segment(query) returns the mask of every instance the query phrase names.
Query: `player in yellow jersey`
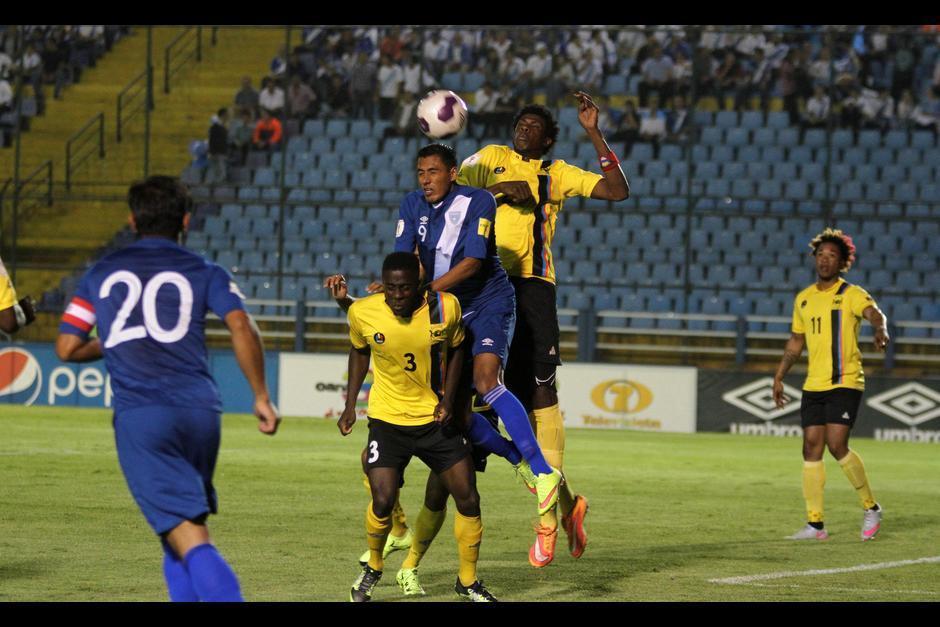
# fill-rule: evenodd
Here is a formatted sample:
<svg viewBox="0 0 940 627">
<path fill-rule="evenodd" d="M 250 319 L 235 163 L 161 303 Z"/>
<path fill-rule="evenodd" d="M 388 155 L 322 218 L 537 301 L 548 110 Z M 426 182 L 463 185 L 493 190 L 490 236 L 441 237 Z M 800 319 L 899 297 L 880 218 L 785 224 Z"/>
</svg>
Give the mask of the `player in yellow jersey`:
<svg viewBox="0 0 940 627">
<path fill-rule="evenodd" d="M 520 399 L 530 413 L 538 442 L 548 463 L 562 471 L 565 442 L 564 425 L 558 405 L 555 374 L 560 358 L 554 265 L 551 247 L 558 214 L 567 198 L 578 196 L 617 201 L 629 197 L 629 185 L 616 156 L 611 150 L 598 126 L 598 108 L 588 93 L 577 92 L 579 122 L 596 150 L 603 174 L 592 173 L 558 160 L 546 159 L 558 136 L 559 128 L 550 110 L 540 105 L 528 104 L 516 114 L 513 125 L 513 146 L 488 145 L 462 163 L 457 181 L 461 184 L 485 188 L 498 198 L 495 229 L 498 255 L 516 291 L 516 325 L 506 369 L 506 387 Z M 577 558 L 583 553 L 587 540 L 584 524 L 588 501 L 582 496 L 573 494 L 566 479 L 562 484 L 559 495 L 563 526 L 568 536 L 570 554 Z M 529 553 L 529 561 L 535 567 L 545 567 L 553 560 L 557 531 L 557 507 L 540 517 L 536 540 Z"/>
<path fill-rule="evenodd" d="M 29 296 L 18 301 L 15 289 L 4 265 L 0 259 L 0 330 L 6 333 L 11 334 L 33 322 L 35 318 L 34 304 Z"/>
<path fill-rule="evenodd" d="M 789 538 L 797 540 L 811 539 L 824 540 L 829 538 L 823 522 L 823 497 L 825 470 L 822 458 L 826 447 L 838 462 L 858 494 L 864 510 L 861 537 L 863 541 L 873 539 L 881 528 L 882 511 L 871 492 L 862 459 L 848 445 L 849 435 L 857 417 L 865 382 L 858 337 L 862 318 L 867 319 L 874 329 L 874 343 L 877 350 L 884 351 L 890 341 L 886 317 L 869 294 L 860 287 L 846 282 L 841 276 L 854 263 L 856 250 L 851 238 L 839 230 L 827 228 L 811 241 L 817 275 L 817 282 L 801 291 L 795 298 L 791 335 L 774 378 L 773 397 L 778 408 L 788 402 L 783 390 L 783 378 L 802 353 L 804 346 L 808 348 L 808 372 L 803 388 L 801 407 L 801 422 L 803 429 L 803 465 L 802 481 L 808 519 L 807 525 Z"/>
<path fill-rule="evenodd" d="M 366 466 L 372 498 L 366 512 L 366 527 L 370 558 L 351 588 L 350 601 L 368 601 L 383 572 L 383 548 L 392 525 L 391 515 L 404 469 L 414 455 L 427 464 L 453 498 L 456 506 L 455 527 L 460 565 L 455 589 L 459 595 L 471 601 L 490 602 L 495 600 L 475 575 L 483 529 L 470 446 L 451 420 L 463 356 L 461 345 L 464 339 L 459 302 L 452 294 L 419 289 L 419 262 L 413 254 L 401 252 L 387 256 L 382 268 L 383 293 L 360 299 L 350 305 L 348 313 L 351 344 L 346 408 L 337 423 L 342 436 L 350 433 L 356 421 L 356 400 L 372 359 L 375 376 L 368 403 L 369 431 Z"/>
</svg>

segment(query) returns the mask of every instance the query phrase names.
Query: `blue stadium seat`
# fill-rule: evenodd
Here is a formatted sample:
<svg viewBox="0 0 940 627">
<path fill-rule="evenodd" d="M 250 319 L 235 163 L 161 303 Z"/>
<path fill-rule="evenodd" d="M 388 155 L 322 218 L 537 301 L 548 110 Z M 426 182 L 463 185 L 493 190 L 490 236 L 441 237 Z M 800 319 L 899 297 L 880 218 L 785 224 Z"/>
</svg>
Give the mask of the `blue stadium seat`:
<svg viewBox="0 0 940 627">
<path fill-rule="evenodd" d="M 749 197 L 754 194 L 754 187 L 753 182 L 747 179 L 739 179 L 735 178 L 732 183 L 731 192 L 732 196 L 740 199 Z"/>
<path fill-rule="evenodd" d="M 776 132 L 774 129 L 766 128 L 757 128 L 753 133 L 753 143 L 758 146 L 765 146 L 774 145 L 776 142 Z"/>
<path fill-rule="evenodd" d="M 771 179 L 771 164 L 760 161 L 741 160 L 746 164 L 746 176 L 753 180 Z"/>
<path fill-rule="evenodd" d="M 776 129 L 787 129 L 790 125 L 789 114 L 781 111 L 776 111 L 767 113 L 767 126 Z"/>
<path fill-rule="evenodd" d="M 826 131 L 822 129 L 817 129 L 811 128 L 806 131 L 804 135 L 803 142 L 804 147 L 818 148 L 826 145 Z"/>
<path fill-rule="evenodd" d="M 790 148 L 788 152 L 788 159 L 793 162 L 804 165 L 814 162 L 812 148 L 801 145 Z"/>
<path fill-rule="evenodd" d="M 740 124 L 742 128 L 751 130 L 758 129 L 764 126 L 763 113 L 760 111 L 744 111 L 741 113 Z"/>
<path fill-rule="evenodd" d="M 881 146 L 881 131 L 866 129 L 859 132 L 858 141 L 857 146 L 864 148 L 877 148 Z"/>
<path fill-rule="evenodd" d="M 660 149 L 659 159 L 676 166 L 678 161 L 682 159 L 682 151 L 681 147 L 674 144 L 663 144 Z"/>
<path fill-rule="evenodd" d="M 749 145 L 749 131 L 744 128 L 731 128 L 726 131 L 725 144 L 737 147 Z"/>
<path fill-rule="evenodd" d="M 776 140 L 777 145 L 786 148 L 790 148 L 798 145 L 799 141 L 799 131 L 794 128 L 785 128 L 777 131 Z"/>
<path fill-rule="evenodd" d="M 889 130 L 884 137 L 884 146 L 890 148 L 898 149 L 908 147 L 908 141 L 907 132 L 902 130 Z"/>
<path fill-rule="evenodd" d="M 326 136 L 332 138 L 339 138 L 348 137 L 348 129 L 347 120 L 338 118 L 331 118 L 326 122 L 325 133 Z"/>
<path fill-rule="evenodd" d="M 848 129 L 838 129 L 833 132 L 831 138 L 831 145 L 835 148 L 850 148 L 854 143 L 852 130 Z"/>
<path fill-rule="evenodd" d="M 732 180 L 746 178 L 747 164 L 737 161 L 725 162 L 722 168 L 722 175 L 724 179 Z"/>
<path fill-rule="evenodd" d="M 871 165 L 878 166 L 888 165 L 895 162 L 894 150 L 889 148 L 877 148 L 870 150 L 869 161 Z M 897 163 L 901 165 L 915 165 L 919 160 L 919 153 L 916 149 L 902 149 L 898 153 Z M 917 160 L 913 163 L 905 162 L 901 157 L 901 153 L 908 153 L 913 150 L 917 153 Z"/>
<path fill-rule="evenodd" d="M 724 129 L 730 129 L 738 126 L 738 112 L 723 110 L 717 112 L 715 118 L 715 124 L 717 128 Z"/>
<path fill-rule="evenodd" d="M 703 161 L 695 164 L 694 177 L 703 179 L 712 180 L 719 178 L 719 164 L 715 162 Z"/>
<path fill-rule="evenodd" d="M 721 128 L 717 127 L 707 127 L 702 130 L 700 138 L 700 143 L 707 145 L 717 145 L 723 143 L 723 133 Z"/>
<path fill-rule="evenodd" d="M 742 145 L 737 150 L 737 160 L 741 162 L 749 163 L 763 160 L 762 159 L 762 151 L 773 147 L 768 147 L 764 149 L 759 148 L 753 145 Z"/>
</svg>

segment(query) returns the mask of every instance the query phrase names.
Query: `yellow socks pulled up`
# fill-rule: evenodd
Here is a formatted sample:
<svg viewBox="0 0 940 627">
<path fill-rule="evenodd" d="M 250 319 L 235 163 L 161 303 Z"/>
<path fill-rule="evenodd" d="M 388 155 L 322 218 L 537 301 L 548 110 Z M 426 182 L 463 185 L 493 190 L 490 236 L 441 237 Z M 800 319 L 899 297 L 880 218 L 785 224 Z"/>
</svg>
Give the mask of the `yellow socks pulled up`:
<svg viewBox="0 0 940 627">
<path fill-rule="evenodd" d="M 413 538 L 409 552 L 402 565 L 402 569 L 412 569 L 417 567 L 431 543 L 439 531 L 446 517 L 446 509 L 439 511 L 433 511 L 423 506 L 416 519 L 413 529 Z"/>
<path fill-rule="evenodd" d="M 476 568 L 483 531 L 481 516 L 466 517 L 455 511 L 454 535 L 457 541 L 459 560 L 459 571 L 458 575 L 461 585 L 470 586 L 476 581 Z"/>
<path fill-rule="evenodd" d="M 367 508 L 365 520 L 366 524 L 367 542 L 370 553 L 368 564 L 371 568 L 378 571 L 382 571 L 384 566 L 383 551 L 387 537 L 392 525 L 391 516 L 380 518 L 375 515 L 372 506 L 371 500 Z"/>
<path fill-rule="evenodd" d="M 825 470 L 824 461 L 804 461 L 803 465 L 802 476 L 803 495 L 806 503 L 807 517 L 808 522 L 814 522 L 819 523 L 823 522 L 823 506 L 825 478 Z"/>
<path fill-rule="evenodd" d="M 565 443 L 565 432 L 563 420 L 558 403 L 549 407 L 533 410 L 532 419 L 537 440 L 542 450 L 544 457 L 550 466 L 563 470 Z M 569 514 L 574 505 L 574 496 L 570 488 L 566 477 L 559 487 L 559 505 L 562 513 Z M 557 528 L 557 514 L 555 509 L 541 516 L 540 522 L 544 527 Z"/>
<path fill-rule="evenodd" d="M 848 454 L 838 462 L 851 484 L 856 490 L 864 509 L 870 509 L 874 507 L 876 503 L 868 483 L 867 477 L 862 460 L 859 455 L 850 449 Z"/>
</svg>

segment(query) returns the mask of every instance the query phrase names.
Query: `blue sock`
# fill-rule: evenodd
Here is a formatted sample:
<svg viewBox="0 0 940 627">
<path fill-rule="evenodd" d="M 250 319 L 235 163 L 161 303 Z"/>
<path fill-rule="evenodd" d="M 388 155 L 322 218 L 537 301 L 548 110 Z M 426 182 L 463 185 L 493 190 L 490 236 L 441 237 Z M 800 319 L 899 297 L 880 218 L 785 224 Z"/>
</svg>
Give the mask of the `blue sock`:
<svg viewBox="0 0 940 627">
<path fill-rule="evenodd" d="M 499 385 L 491 390 L 484 398 L 484 402 L 490 405 L 502 420 L 506 429 L 520 453 L 529 463 L 535 475 L 550 473 L 551 469 L 546 461 L 538 444 L 525 410 L 517 398 L 503 385 Z"/>
<path fill-rule="evenodd" d="M 504 438 L 500 434 L 485 417 L 478 413 L 473 412 L 469 435 L 474 446 L 504 458 L 514 465 L 518 464 L 522 459 L 521 453 L 512 442 Z"/>
<path fill-rule="evenodd" d="M 201 601 L 220 601 L 224 602 L 243 601 L 237 577 L 234 572 L 212 544 L 206 543 L 195 547 L 186 554 L 183 561 L 192 581 L 193 586 Z"/>
<path fill-rule="evenodd" d="M 166 541 L 161 541 L 164 550 L 163 571 L 168 590 L 170 600 L 174 602 L 198 602 L 199 598 L 194 588 L 190 577 L 183 563 L 175 554 Z"/>
</svg>

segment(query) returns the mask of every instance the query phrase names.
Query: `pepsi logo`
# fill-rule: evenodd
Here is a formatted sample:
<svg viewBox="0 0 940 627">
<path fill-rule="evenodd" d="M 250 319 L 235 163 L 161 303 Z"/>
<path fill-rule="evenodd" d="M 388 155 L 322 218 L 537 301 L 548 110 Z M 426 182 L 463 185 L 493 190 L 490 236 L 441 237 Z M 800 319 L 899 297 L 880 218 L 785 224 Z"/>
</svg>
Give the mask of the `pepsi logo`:
<svg viewBox="0 0 940 627">
<path fill-rule="evenodd" d="M 42 385 L 42 373 L 38 362 L 32 354 L 19 348 L 8 348 L 0 350 L 0 402 L 15 404 L 31 405 L 38 398 Z"/>
</svg>

